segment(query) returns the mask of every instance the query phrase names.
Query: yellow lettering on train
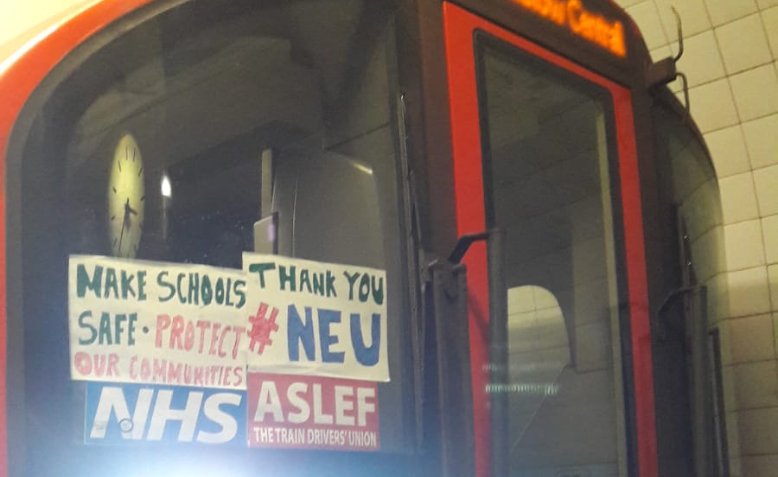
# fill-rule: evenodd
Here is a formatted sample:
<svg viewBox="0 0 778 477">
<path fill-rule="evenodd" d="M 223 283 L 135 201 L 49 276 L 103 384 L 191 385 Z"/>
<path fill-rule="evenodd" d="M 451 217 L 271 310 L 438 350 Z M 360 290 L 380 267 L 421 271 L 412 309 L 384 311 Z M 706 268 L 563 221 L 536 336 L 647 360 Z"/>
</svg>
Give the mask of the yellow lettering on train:
<svg viewBox="0 0 778 477">
<path fill-rule="evenodd" d="M 626 47 L 623 24 L 619 20 L 612 21 L 599 14 L 593 12 L 586 9 L 580 0 L 512 0 L 513 3 L 543 18 L 567 29 L 573 34 L 598 46 L 617 56 L 622 57 L 626 56 Z"/>
</svg>

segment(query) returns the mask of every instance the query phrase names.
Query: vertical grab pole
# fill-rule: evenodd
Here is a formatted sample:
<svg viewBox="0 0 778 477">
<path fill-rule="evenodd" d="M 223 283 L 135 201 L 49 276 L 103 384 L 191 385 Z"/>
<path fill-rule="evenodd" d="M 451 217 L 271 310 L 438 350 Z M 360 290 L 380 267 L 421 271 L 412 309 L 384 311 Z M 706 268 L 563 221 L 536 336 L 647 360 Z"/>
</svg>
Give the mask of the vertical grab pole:
<svg viewBox="0 0 778 477">
<path fill-rule="evenodd" d="M 487 242 L 487 251 L 489 290 L 489 358 L 490 381 L 488 387 L 490 399 L 491 436 L 492 451 L 491 476 L 508 476 L 508 432 L 509 428 L 507 391 L 508 375 L 507 320 L 507 290 L 504 271 L 504 252 L 505 230 L 498 228 L 489 231 Z"/>
</svg>

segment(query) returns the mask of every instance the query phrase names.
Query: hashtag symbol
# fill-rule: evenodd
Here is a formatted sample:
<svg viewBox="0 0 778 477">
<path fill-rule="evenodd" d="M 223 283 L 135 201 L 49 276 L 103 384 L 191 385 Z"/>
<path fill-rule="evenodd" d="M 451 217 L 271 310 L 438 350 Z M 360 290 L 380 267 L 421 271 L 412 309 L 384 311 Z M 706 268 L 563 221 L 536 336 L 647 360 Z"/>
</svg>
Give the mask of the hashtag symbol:
<svg viewBox="0 0 778 477">
<path fill-rule="evenodd" d="M 251 351 L 254 351 L 261 355 L 264 350 L 266 345 L 269 346 L 273 343 L 269 336 L 274 332 L 278 330 L 278 325 L 274 322 L 278 313 L 278 309 L 274 307 L 271 311 L 270 318 L 266 318 L 268 309 L 268 305 L 262 302 L 258 309 L 256 316 L 250 316 L 249 321 L 253 324 L 248 333 L 250 338 L 250 342 L 249 347 Z M 258 350 L 254 349 L 258 346 Z"/>
</svg>

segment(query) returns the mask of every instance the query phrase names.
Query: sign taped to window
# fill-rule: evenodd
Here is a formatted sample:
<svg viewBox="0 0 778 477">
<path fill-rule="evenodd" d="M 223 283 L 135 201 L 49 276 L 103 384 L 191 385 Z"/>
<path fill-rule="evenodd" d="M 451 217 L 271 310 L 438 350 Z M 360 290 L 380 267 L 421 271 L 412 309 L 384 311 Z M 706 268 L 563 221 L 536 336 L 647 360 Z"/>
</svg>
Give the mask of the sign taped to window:
<svg viewBox="0 0 778 477">
<path fill-rule="evenodd" d="M 323 263 L 268 255 L 244 254 L 244 271 L 205 266 L 129 260 L 97 256 L 71 256 L 69 267 L 69 329 L 71 377 L 75 380 L 138 383 L 235 389 L 246 389 L 246 370 L 282 374 L 308 375 L 385 382 L 389 380 L 387 352 L 387 296 L 385 271 L 362 267 Z"/>
<path fill-rule="evenodd" d="M 124 384 L 89 382 L 86 386 L 85 443 L 100 445 L 127 445 L 149 443 L 191 443 L 246 446 L 246 391 L 146 385 L 142 384 Z"/>
<path fill-rule="evenodd" d="M 380 450 L 377 383 L 373 382 L 308 376 L 252 373 L 248 377 L 248 391 L 141 384 L 90 382 L 86 383 L 84 442 L 89 445 L 122 446 L 157 444 L 191 444 L 220 445 L 267 448 L 375 451 Z"/>
<path fill-rule="evenodd" d="M 156 384 L 235 389 L 246 389 L 245 371 L 249 309 L 249 295 L 248 276 L 241 271 L 196 265 L 174 264 L 119 259 L 97 256 L 71 256 L 69 266 L 69 328 L 71 377 L 76 380 Z"/>
<path fill-rule="evenodd" d="M 250 338 L 247 353 L 248 371 L 282 374 L 294 374 L 389 382 L 387 351 L 387 295 L 385 271 L 364 267 L 325 263 L 268 255 L 243 253 L 243 268 L 250 276 L 249 280 L 250 300 L 256 308 L 249 320 L 248 326 Z"/>
<path fill-rule="evenodd" d="M 306 376 L 257 373 L 248 373 L 248 443 L 250 447 L 329 449 L 371 451 L 380 449 L 377 384 L 373 382 Z"/>
</svg>

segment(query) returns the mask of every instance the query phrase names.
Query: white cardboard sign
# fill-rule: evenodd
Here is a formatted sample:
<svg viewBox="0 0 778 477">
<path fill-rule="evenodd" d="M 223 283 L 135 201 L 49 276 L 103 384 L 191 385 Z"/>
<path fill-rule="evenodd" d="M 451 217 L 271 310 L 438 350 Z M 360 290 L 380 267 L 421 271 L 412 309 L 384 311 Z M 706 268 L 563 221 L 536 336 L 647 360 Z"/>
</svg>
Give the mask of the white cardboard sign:
<svg viewBox="0 0 778 477">
<path fill-rule="evenodd" d="M 248 276 L 240 271 L 205 266 L 124 260 L 99 256 L 71 256 L 69 264 L 69 324 L 71 377 L 76 380 L 159 384 L 234 389 L 246 389 L 245 353 L 248 339 L 246 329 L 249 313 L 249 295 Z"/>
<path fill-rule="evenodd" d="M 243 268 L 250 276 L 251 303 L 256 307 L 249 324 L 249 334 L 254 333 L 254 341 L 250 340 L 247 356 L 249 370 L 282 374 L 299 374 L 376 381 L 389 381 L 387 350 L 387 296 L 385 271 L 364 267 L 316 262 L 271 255 L 243 253 Z"/>
<path fill-rule="evenodd" d="M 244 271 L 205 266 L 118 259 L 99 256 L 71 256 L 69 266 L 69 328 L 71 377 L 76 380 L 157 384 L 211 388 L 246 389 L 246 370 L 267 373 L 318 376 L 373 381 L 389 381 L 387 350 L 387 296 L 385 271 L 363 267 L 333 264 L 247 253 L 244 257 Z"/>
</svg>

